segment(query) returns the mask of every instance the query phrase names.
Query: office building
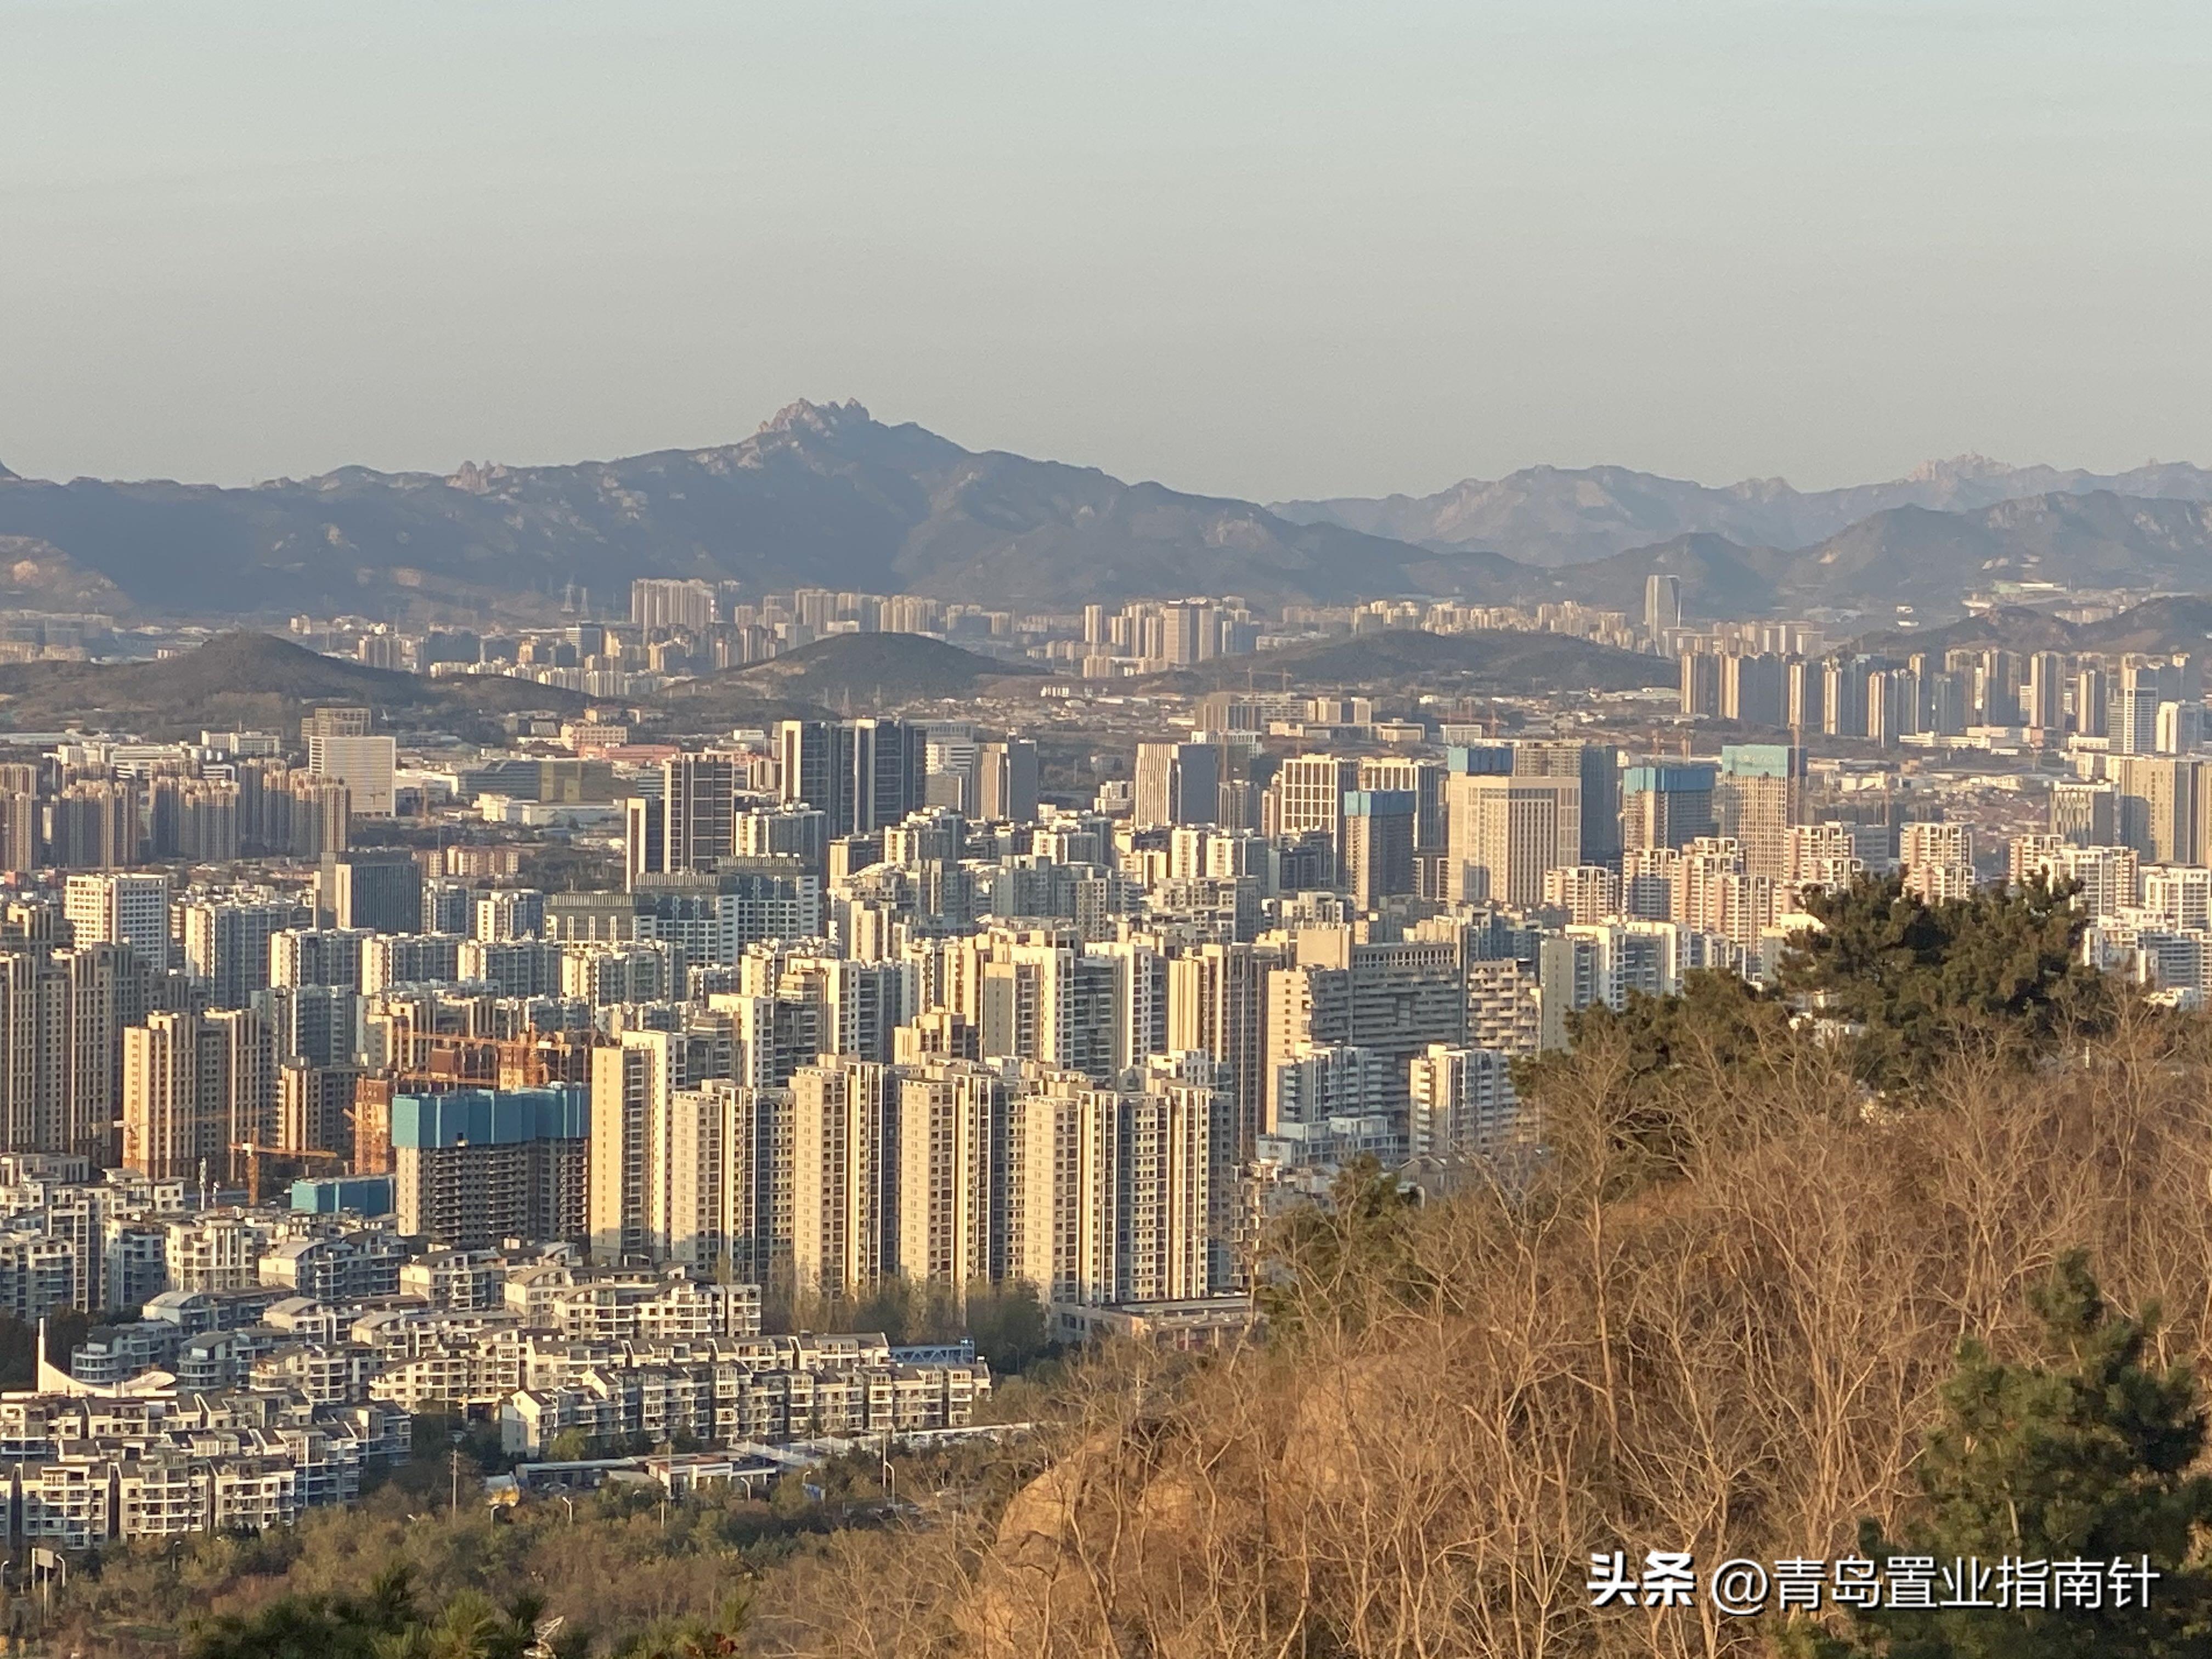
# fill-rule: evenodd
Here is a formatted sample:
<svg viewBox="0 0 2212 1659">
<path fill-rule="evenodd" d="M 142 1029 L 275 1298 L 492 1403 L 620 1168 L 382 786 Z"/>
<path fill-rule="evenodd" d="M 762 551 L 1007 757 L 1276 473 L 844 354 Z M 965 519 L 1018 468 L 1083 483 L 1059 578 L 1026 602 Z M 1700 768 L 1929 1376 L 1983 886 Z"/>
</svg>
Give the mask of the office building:
<svg viewBox="0 0 2212 1659">
<path fill-rule="evenodd" d="M 1784 658 L 1772 653 L 1730 653 L 1719 659 L 1719 717 L 1750 726 L 1780 726 L 1787 722 L 1788 688 Z"/>
<path fill-rule="evenodd" d="M 1624 849 L 1680 848 L 1697 838 L 1715 834 L 1714 799 L 1717 769 L 1709 763 L 1654 763 L 1629 767 L 1623 774 L 1621 835 Z"/>
<path fill-rule="evenodd" d="M 422 912 L 423 872 L 420 861 L 405 851 L 350 851 L 338 854 L 323 866 L 325 897 L 324 904 L 339 929 L 374 931 L 391 933 L 418 933 Z"/>
<path fill-rule="evenodd" d="M 1011 738 L 1006 741 L 982 744 L 978 750 L 977 767 L 978 791 L 975 815 L 986 822 L 1031 823 L 1037 817 L 1039 775 L 1037 750 L 1033 741 Z"/>
<path fill-rule="evenodd" d="M 648 872 L 712 873 L 720 860 L 736 854 L 737 795 L 740 775 L 732 757 L 716 754 L 686 754 L 662 763 L 660 858 L 657 863 L 646 864 L 641 851 L 638 860 Z"/>
<path fill-rule="evenodd" d="M 1644 627 L 1655 642 L 1662 642 L 1668 632 L 1681 628 L 1682 609 L 1680 576 L 1672 574 L 1655 573 L 1647 577 L 1644 604 Z"/>
<path fill-rule="evenodd" d="M 1784 878 L 1787 863 L 1787 830 L 1802 819 L 1804 767 L 1803 750 L 1782 744 L 1723 745 L 1715 789 L 1715 814 L 1718 835 L 1739 843 L 1747 875 L 1778 879 Z"/>
<path fill-rule="evenodd" d="M 2134 849 L 2144 864 L 2205 864 L 2205 830 L 2212 817 L 2207 814 L 2205 763 L 2185 758 L 2159 757 L 2147 752 L 2112 756 L 2108 771 L 2115 790 L 2114 811 L 2117 842 Z"/>
<path fill-rule="evenodd" d="M 391 817 L 394 810 L 396 744 L 391 736 L 362 735 L 325 735 L 318 733 L 307 736 L 308 775 L 319 781 L 343 783 L 348 790 L 349 812 L 364 817 Z"/>
<path fill-rule="evenodd" d="M 2051 786 L 2049 824 L 2050 832 L 2074 846 L 2085 847 L 2113 845 L 2118 840 L 2117 795 L 2113 784 L 2105 781 L 2058 780 Z"/>
<path fill-rule="evenodd" d="M 2066 678 L 2063 657 L 2054 652 L 2036 652 L 2030 656 L 2025 711 L 2027 725 L 2045 741 L 2056 743 L 2063 736 L 2066 727 Z"/>
<path fill-rule="evenodd" d="M 776 733 L 779 787 L 785 804 L 802 803 L 826 813 L 832 838 L 878 830 L 896 824 L 926 805 L 926 737 L 924 728 L 890 720 L 865 719 L 835 722 L 791 720 L 779 724 Z"/>
<path fill-rule="evenodd" d="M 1572 780 L 1579 785 L 1577 856 L 1564 862 L 1618 866 L 1621 854 L 1621 783 L 1619 750 L 1614 745 L 1574 739 L 1532 739 L 1513 744 L 1511 773 L 1515 778 Z"/>
<path fill-rule="evenodd" d="M 1451 776 L 1447 784 L 1448 830 L 1446 899 L 1455 902 L 1486 899 L 1522 908 L 1542 902 L 1545 872 L 1555 866 L 1581 865 L 1583 840 L 1581 817 L 1583 790 L 1579 780 L 1531 776 L 1462 774 Z"/>
<path fill-rule="evenodd" d="M 1139 743 L 1137 748 L 1133 798 L 1133 823 L 1139 829 L 1180 824 L 1211 824 L 1218 822 L 1221 750 L 1212 744 L 1190 743 Z"/>
<path fill-rule="evenodd" d="M 1318 832 L 1327 837 L 1332 853 L 1341 846 L 1345 795 L 1359 787 L 1359 763 L 1352 758 L 1323 755 L 1300 755 L 1285 760 L 1268 789 L 1271 818 L 1262 825 L 1263 830 L 1287 840 Z"/>
</svg>

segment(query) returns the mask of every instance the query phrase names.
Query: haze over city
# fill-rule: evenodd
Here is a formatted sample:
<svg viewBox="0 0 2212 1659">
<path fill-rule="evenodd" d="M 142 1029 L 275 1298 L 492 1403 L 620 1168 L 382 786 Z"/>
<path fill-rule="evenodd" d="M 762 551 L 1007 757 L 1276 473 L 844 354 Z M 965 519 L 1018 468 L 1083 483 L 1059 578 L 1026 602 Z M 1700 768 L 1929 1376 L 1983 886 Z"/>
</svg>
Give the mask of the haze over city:
<svg viewBox="0 0 2212 1659">
<path fill-rule="evenodd" d="M 2201 375 L 2212 227 L 2190 211 L 2212 139 L 2201 87 L 2212 54 L 2212 19 L 2188 4 L 1394 4 L 1377 7 L 1006 4 L 173 6 L 9 0 L 0 69 L 0 215 L 9 227 L 0 304 L 10 319 L 0 459 L 21 472 L 240 483 L 355 464 L 447 472 L 466 459 L 546 464 L 732 441 L 793 398 L 854 398 L 960 441 L 1253 500 L 1427 490 L 1534 464 L 1629 465 L 1713 483 L 1780 475 L 1805 489 L 1868 482 L 1961 452 L 2101 471 L 2212 454 Z"/>
</svg>

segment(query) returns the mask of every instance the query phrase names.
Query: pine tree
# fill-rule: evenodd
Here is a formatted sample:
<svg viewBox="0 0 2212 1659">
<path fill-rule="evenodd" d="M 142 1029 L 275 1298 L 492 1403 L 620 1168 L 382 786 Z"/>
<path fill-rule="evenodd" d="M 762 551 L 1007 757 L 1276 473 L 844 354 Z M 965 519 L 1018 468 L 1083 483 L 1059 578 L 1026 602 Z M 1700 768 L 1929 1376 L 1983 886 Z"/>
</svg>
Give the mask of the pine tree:
<svg viewBox="0 0 2212 1659">
<path fill-rule="evenodd" d="M 2100 1608 L 1862 1608 L 1844 1636 L 1815 1636 L 1801 1646 L 1825 1659 L 2179 1659 L 2212 1655 L 2212 1565 L 2203 1553 L 2203 1529 L 2212 1526 L 2212 1480 L 2190 1472 L 2203 1446 L 2207 1426 L 2188 1368 L 2149 1369 L 2144 1357 L 2155 1313 L 2127 1319 L 2107 1308 L 2081 1253 L 2069 1254 L 2029 1297 L 2041 1330 L 2043 1358 L 2032 1364 L 2000 1364 L 1977 1341 L 1962 1344 L 1955 1374 L 1943 1389 L 1944 1419 L 1928 1436 L 1918 1470 L 1923 1516 L 1902 1544 L 1887 1540 L 1875 1522 L 1862 1522 L 1859 1553 L 1880 1564 L 1897 1556 L 1932 1558 L 1940 1574 L 1963 1558 L 1995 1570 L 2005 1558 L 2051 1563 L 2148 1559 L 2154 1572 L 2147 1606 L 2133 1593 L 2121 1607 L 2106 1593 Z"/>
<path fill-rule="evenodd" d="M 2024 1053 L 2046 1049 L 2073 1024 L 2100 1023 L 2109 1012 L 2110 986 L 2078 960 L 2078 944 L 2087 918 L 2071 905 L 2071 888 L 2034 882 L 2014 889 L 1983 888 L 1970 896 L 1929 905 L 1904 891 L 1901 877 L 1864 877 L 1846 890 L 1808 892 L 1803 905 L 1822 925 L 1797 937 L 1782 968 L 1782 989 L 1814 997 L 1824 1010 L 1863 1026 L 1854 1064 L 1866 1081 L 1884 1087 L 1912 1081 L 1961 1039 L 2017 1044 Z"/>
</svg>

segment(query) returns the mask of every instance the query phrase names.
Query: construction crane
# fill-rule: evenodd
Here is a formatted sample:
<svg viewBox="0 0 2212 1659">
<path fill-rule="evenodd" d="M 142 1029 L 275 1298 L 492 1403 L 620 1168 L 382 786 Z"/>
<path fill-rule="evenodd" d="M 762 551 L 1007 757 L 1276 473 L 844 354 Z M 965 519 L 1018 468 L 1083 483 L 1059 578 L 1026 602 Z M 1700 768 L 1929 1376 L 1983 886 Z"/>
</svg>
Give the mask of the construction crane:
<svg viewBox="0 0 2212 1659">
<path fill-rule="evenodd" d="M 307 1165 L 316 1159 L 345 1161 L 346 1153 L 325 1149 L 292 1149 L 264 1146 L 251 1141 L 230 1144 L 234 1168 L 237 1162 L 236 1154 L 244 1153 L 248 1206 L 258 1206 L 262 1200 L 262 1158 L 264 1153 L 271 1158 Z"/>
</svg>

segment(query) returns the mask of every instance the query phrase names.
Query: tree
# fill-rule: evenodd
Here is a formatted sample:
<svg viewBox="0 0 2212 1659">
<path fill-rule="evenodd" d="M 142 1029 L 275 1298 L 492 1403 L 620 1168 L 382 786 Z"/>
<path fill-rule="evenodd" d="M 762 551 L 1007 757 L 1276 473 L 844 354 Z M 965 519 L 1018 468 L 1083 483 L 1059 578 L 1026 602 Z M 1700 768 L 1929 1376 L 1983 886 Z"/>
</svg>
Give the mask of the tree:
<svg viewBox="0 0 2212 1659">
<path fill-rule="evenodd" d="M 535 1627 L 545 1607 L 543 1597 L 526 1591 L 502 1606 L 476 1590 L 461 1590 L 428 1621 L 418 1616 L 409 1569 L 395 1564 L 380 1574 L 364 1597 L 283 1595 L 246 1615 L 223 1614 L 198 1633 L 187 1651 L 191 1659 L 524 1659 L 535 1641 Z"/>
<path fill-rule="evenodd" d="M 1418 1200 L 1370 1155 L 1363 1154 L 1346 1164 L 1334 1179 L 1327 1204 L 1299 1206 L 1286 1214 L 1273 1231 L 1267 1251 L 1273 1274 L 1259 1289 L 1258 1302 L 1273 1334 L 1285 1339 L 1326 1323 L 1357 1326 L 1375 1301 L 1403 1304 L 1429 1289 L 1413 1256 L 1410 1230 L 1418 1212 Z"/>
<path fill-rule="evenodd" d="M 1059 1352 L 1059 1345 L 1051 1340 L 1043 1302 L 1034 1285 L 1024 1281 L 995 1285 L 979 1280 L 968 1287 L 964 1322 L 980 1355 L 997 1376 L 1012 1375 Z"/>
<path fill-rule="evenodd" d="M 572 1427 L 557 1432 L 547 1444 L 544 1461 L 554 1462 L 570 1462 L 587 1460 L 592 1455 L 592 1443 L 591 1437 L 580 1428 Z"/>
<path fill-rule="evenodd" d="M 1542 1127 L 1552 1156 L 1632 1173 L 1632 1184 L 1687 1174 L 1704 1153 L 1745 1138 L 1727 1109 L 1734 1097 L 1776 1093 L 1770 1085 L 1806 1056 L 1787 1006 L 1732 972 L 1697 969 L 1683 975 L 1680 994 L 1662 998 L 1632 993 L 1618 1012 L 1600 1002 L 1568 1016 L 1569 1048 L 1515 1062 L 1516 1090 Z"/>
<path fill-rule="evenodd" d="M 2212 1479 L 2190 1472 L 2204 1444 L 2206 1424 L 2188 1368 L 2149 1369 L 2144 1358 L 2155 1315 L 2130 1320 L 2108 1310 L 2081 1252 L 2069 1253 L 2029 1297 L 2040 1328 L 2042 1358 L 2003 1364 L 1972 1340 L 1961 1345 L 1955 1373 L 1943 1390 L 1943 1420 L 1927 1436 L 1917 1472 L 1923 1516 L 1902 1545 L 1889 1541 L 1873 1521 L 1861 1523 L 1860 1553 L 1877 1562 L 1896 1556 L 1929 1557 L 1944 1567 L 1962 1557 L 1993 1567 L 2008 1557 L 2027 1561 L 2148 1562 L 2156 1573 L 2147 1605 L 2132 1595 L 2125 1607 L 2054 1608 L 1863 1609 L 1845 1635 L 1814 1638 L 1811 1650 L 1832 1659 L 1863 1655 L 1911 1659 L 2173 1659 L 2212 1652 L 2212 1568 L 2198 1548 L 2198 1529 L 2212 1525 Z"/>
<path fill-rule="evenodd" d="M 1807 996 L 1825 1011 L 1864 1027 L 1853 1059 L 1862 1078 L 1878 1086 L 1894 1086 L 1921 1076 L 1963 1040 L 1987 1045 L 2010 1041 L 2030 1053 L 2046 1050 L 2075 1023 L 2100 1024 L 2109 1012 L 2108 991 L 2100 977 L 2079 962 L 2077 948 L 2087 918 L 2071 905 L 2071 889 L 2036 881 L 2014 889 L 1982 888 L 1968 897 L 1928 905 L 1903 890 L 1902 877 L 1865 877 L 1844 890 L 1808 892 L 1804 907 L 1822 926 L 1798 935 L 1780 973 L 1783 989 Z"/>
<path fill-rule="evenodd" d="M 750 1622 L 751 1605 L 750 1593 L 740 1590 L 729 1599 L 714 1619 L 696 1618 L 659 1623 L 616 1650 L 617 1659 L 732 1659 L 741 1652 L 741 1638 Z"/>
</svg>

